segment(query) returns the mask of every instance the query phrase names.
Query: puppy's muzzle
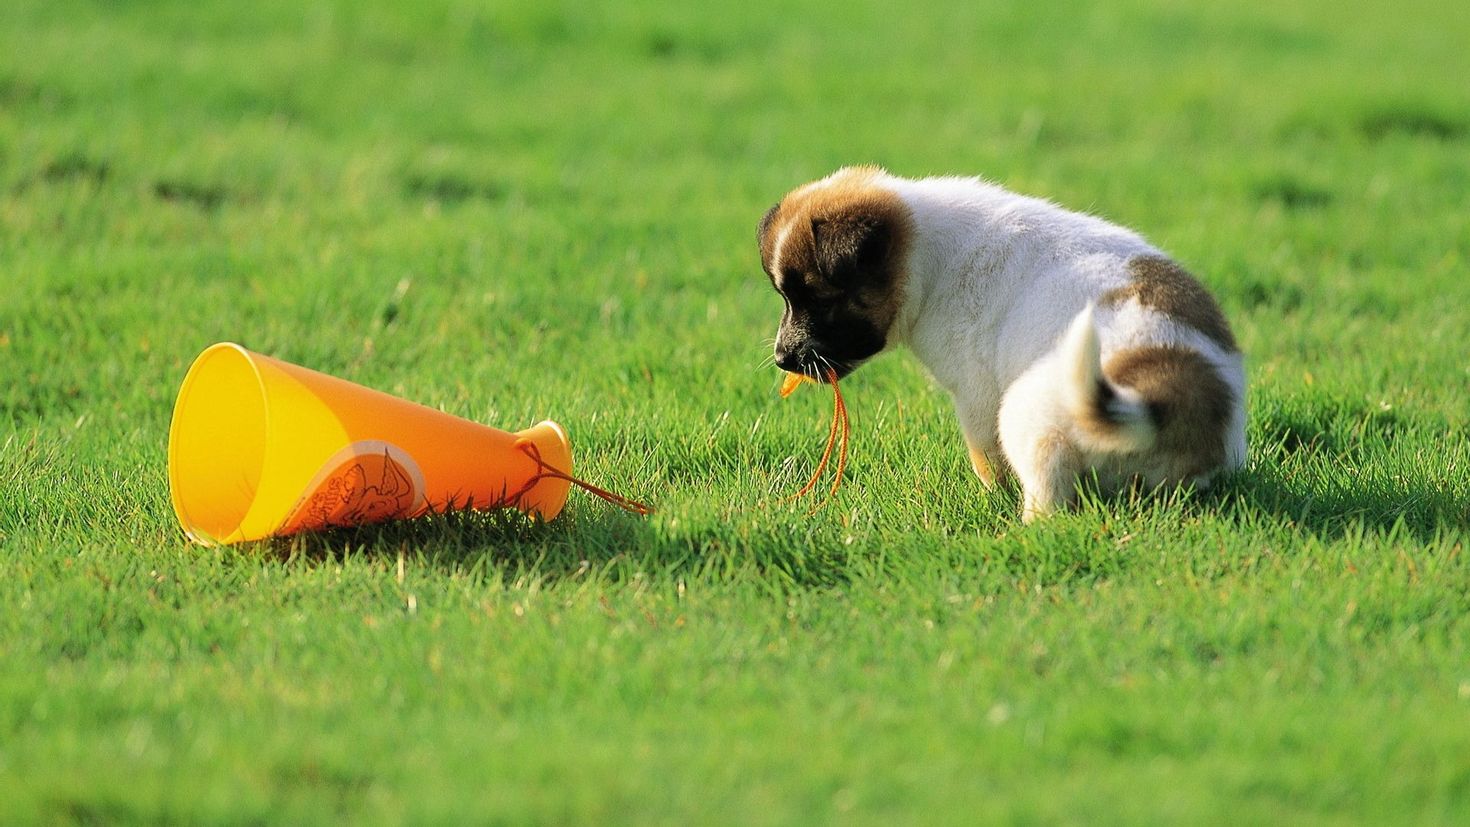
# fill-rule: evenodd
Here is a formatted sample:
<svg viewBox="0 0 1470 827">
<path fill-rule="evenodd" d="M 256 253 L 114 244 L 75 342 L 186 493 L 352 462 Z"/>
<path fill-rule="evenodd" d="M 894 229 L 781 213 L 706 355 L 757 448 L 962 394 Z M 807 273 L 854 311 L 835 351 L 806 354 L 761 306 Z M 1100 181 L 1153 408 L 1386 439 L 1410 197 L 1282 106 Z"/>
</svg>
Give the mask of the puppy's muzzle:
<svg viewBox="0 0 1470 827">
<path fill-rule="evenodd" d="M 775 352 L 775 365 L 784 371 L 794 373 L 803 373 L 806 366 L 815 365 L 816 361 L 811 354 L 796 350 L 784 349 L 778 347 Z"/>
<path fill-rule="evenodd" d="M 849 375 L 863 360 L 851 361 L 823 357 L 815 349 L 789 350 L 778 348 L 775 353 L 775 364 L 783 371 L 806 375 L 821 382 L 829 381 L 829 371 L 836 374 L 839 379 Z"/>
</svg>

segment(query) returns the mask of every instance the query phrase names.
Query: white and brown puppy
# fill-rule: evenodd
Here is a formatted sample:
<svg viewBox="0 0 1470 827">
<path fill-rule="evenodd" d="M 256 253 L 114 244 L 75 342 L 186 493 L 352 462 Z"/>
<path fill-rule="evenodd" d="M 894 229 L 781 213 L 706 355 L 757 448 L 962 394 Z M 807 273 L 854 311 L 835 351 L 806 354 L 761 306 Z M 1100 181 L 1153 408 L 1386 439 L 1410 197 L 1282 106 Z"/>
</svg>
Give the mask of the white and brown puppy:
<svg viewBox="0 0 1470 827">
<path fill-rule="evenodd" d="M 875 167 L 854 167 L 791 191 L 762 218 L 758 233 L 762 265 L 786 304 L 774 347 L 777 366 L 821 379 L 827 367 L 842 377 L 881 351 L 904 343 L 953 396 L 975 473 L 990 487 L 1011 468 L 1022 485 L 1026 521 L 1049 513 L 1073 500 L 1079 475 L 1094 471 L 1106 491 L 1140 480 L 1148 485 L 1207 484 L 1216 473 L 1241 467 L 1246 455 L 1243 358 L 1217 304 L 1200 284 L 1158 249 L 1127 229 L 971 178 L 902 179 Z"/>
</svg>

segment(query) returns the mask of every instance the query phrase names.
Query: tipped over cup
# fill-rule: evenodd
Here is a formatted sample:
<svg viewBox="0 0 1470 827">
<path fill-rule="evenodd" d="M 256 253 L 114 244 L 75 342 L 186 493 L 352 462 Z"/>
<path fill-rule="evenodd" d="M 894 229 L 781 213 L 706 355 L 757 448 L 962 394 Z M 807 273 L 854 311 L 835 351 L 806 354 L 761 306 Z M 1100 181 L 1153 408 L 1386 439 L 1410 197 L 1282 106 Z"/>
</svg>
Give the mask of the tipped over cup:
<svg viewBox="0 0 1470 827">
<path fill-rule="evenodd" d="M 172 503 L 185 533 L 198 544 L 215 545 L 414 517 L 435 511 L 513 507 L 544 521 L 557 517 L 567 500 L 572 462 L 569 440 L 560 425 L 548 420 L 516 433 L 495 429 L 225 342 L 208 347 L 190 366 L 175 404 L 169 435 L 168 473 Z"/>
</svg>

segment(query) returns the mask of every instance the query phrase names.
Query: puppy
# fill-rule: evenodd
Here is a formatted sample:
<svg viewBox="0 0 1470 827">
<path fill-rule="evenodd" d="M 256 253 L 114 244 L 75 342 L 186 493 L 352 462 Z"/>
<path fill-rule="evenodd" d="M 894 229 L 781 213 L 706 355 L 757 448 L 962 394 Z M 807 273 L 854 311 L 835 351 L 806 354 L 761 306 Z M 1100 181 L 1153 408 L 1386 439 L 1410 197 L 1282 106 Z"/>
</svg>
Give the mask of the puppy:
<svg viewBox="0 0 1470 827">
<path fill-rule="evenodd" d="M 1105 493 L 1133 483 L 1206 487 L 1217 473 L 1241 467 L 1246 456 L 1243 359 L 1217 303 L 1197 281 L 1159 250 L 1128 229 L 972 178 L 903 179 L 875 167 L 850 167 L 790 192 L 760 220 L 758 237 L 762 267 L 785 302 L 774 348 L 778 367 L 822 380 L 829 368 L 842 378 L 880 352 L 905 344 L 952 395 L 973 469 L 987 488 L 1013 472 L 1023 488 L 1023 520 L 1030 522 L 1074 501 L 1079 475 L 1095 473 Z"/>
</svg>

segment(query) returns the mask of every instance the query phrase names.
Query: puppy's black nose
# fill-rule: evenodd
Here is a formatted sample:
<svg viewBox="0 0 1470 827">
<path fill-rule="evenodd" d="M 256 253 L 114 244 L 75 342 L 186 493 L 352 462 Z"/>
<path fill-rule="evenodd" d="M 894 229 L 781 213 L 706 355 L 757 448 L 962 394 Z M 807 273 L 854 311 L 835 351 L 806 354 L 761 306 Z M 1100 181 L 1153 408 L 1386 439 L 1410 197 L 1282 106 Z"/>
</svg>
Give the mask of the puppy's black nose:
<svg viewBox="0 0 1470 827">
<path fill-rule="evenodd" d="M 797 352 L 780 349 L 775 350 L 775 364 L 781 369 L 788 372 L 801 372 L 802 360 Z"/>
</svg>

